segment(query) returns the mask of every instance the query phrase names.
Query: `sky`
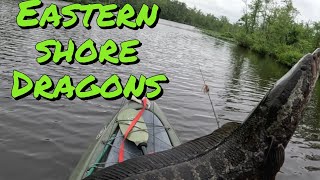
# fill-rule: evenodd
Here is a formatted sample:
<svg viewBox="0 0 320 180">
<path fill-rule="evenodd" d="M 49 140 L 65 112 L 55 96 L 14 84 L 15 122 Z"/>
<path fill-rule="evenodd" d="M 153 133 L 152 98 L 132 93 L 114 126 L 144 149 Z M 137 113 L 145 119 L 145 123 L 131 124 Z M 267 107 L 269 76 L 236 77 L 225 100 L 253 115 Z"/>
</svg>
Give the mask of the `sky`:
<svg viewBox="0 0 320 180">
<path fill-rule="evenodd" d="M 232 22 L 236 22 L 241 17 L 243 13 L 243 9 L 245 5 L 242 0 L 180 0 L 178 1 L 184 2 L 190 7 L 195 7 L 206 13 L 210 13 L 213 14 L 218 17 L 223 15 L 228 17 L 228 19 Z M 302 21 L 302 20 L 306 22 L 310 20 L 313 21 L 320 21 L 320 0 L 293 0 L 294 7 L 296 7 L 300 13 L 297 18 L 298 21 Z"/>
</svg>

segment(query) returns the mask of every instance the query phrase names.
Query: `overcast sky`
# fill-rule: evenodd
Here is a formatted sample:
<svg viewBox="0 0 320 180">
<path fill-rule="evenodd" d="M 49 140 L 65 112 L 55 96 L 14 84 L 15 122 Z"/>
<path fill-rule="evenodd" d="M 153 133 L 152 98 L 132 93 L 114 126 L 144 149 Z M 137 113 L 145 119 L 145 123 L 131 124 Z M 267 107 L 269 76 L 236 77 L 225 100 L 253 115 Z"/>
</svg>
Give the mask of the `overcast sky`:
<svg viewBox="0 0 320 180">
<path fill-rule="evenodd" d="M 208 13 L 214 14 L 215 16 L 219 16 L 224 15 L 228 17 L 230 21 L 235 22 L 240 18 L 243 13 L 243 10 L 244 4 L 242 0 L 178 0 L 184 2 L 190 7 L 197 7 L 197 9 L 201 9 L 203 12 Z M 307 21 L 311 20 L 314 21 L 320 21 L 320 0 L 293 0 L 294 5 L 298 10 L 300 13 L 297 20 L 302 21 L 300 20 Z"/>
</svg>

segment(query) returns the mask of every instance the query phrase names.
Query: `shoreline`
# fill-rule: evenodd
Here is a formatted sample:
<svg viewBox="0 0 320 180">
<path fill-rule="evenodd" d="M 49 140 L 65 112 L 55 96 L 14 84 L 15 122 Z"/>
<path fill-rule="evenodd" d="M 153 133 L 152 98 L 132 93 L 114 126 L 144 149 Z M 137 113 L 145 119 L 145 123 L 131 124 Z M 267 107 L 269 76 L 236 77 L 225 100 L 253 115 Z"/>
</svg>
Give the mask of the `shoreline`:
<svg viewBox="0 0 320 180">
<path fill-rule="evenodd" d="M 250 51 L 256 54 L 256 55 L 268 57 L 274 59 L 275 62 L 281 65 L 283 65 L 289 68 L 293 67 L 295 63 L 293 64 L 286 63 L 286 61 L 281 60 L 277 57 L 280 55 L 271 54 L 267 52 L 265 53 L 261 53 L 256 50 L 252 49 L 251 47 L 240 45 L 238 41 L 235 38 L 231 37 L 227 37 L 225 36 L 221 33 L 214 31 L 206 29 L 200 28 L 199 28 L 201 32 L 202 33 L 215 38 L 231 43 L 233 43 L 237 46 L 241 47 Z M 299 57 L 301 58 L 296 59 L 296 61 L 297 61 L 304 56 Z"/>
</svg>

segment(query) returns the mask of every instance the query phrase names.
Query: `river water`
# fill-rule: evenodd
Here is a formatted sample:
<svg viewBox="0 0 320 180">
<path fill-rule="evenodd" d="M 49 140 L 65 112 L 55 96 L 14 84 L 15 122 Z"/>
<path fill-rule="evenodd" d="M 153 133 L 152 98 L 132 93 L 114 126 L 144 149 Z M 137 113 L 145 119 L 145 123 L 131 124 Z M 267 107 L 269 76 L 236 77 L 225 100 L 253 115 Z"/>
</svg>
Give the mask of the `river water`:
<svg viewBox="0 0 320 180">
<path fill-rule="evenodd" d="M 171 83 L 163 85 L 164 94 L 157 102 L 162 108 L 183 142 L 202 136 L 209 133 L 217 128 L 208 97 L 202 93 L 203 80 L 199 71 L 199 63 L 210 91 L 210 95 L 212 99 L 221 124 L 233 121 L 243 121 L 248 114 L 257 104 L 272 86 L 288 69 L 267 58 L 260 57 L 234 45 L 203 34 L 193 27 L 164 20 L 160 20 L 157 26 L 152 29 L 147 28 L 136 31 L 125 29 L 101 30 L 93 22 L 91 31 L 79 26 L 69 30 L 62 29 L 56 30 L 49 25 L 47 29 L 40 29 L 22 30 L 15 24 L 15 17 L 18 12 L 18 1 L 1 0 L 0 5 L 0 142 L 0 180 L 7 180 L 30 179 L 53 180 L 67 179 L 82 154 L 104 124 L 110 120 L 123 100 L 108 101 L 101 98 L 83 101 L 78 99 L 71 101 L 64 98 L 58 101 L 36 100 L 31 95 L 18 101 L 11 99 L 11 90 L 13 82 L 12 75 L 14 69 L 26 74 L 35 81 L 43 74 L 49 75 L 55 82 L 65 74 L 70 75 L 76 84 L 88 75 L 92 74 L 99 79 L 100 83 L 114 73 L 118 74 L 124 82 L 132 74 L 138 76 L 142 73 L 148 77 L 164 72 L 169 79 Z M 89 38 L 93 39 L 98 47 L 108 39 L 112 39 L 119 43 L 131 39 L 139 39 L 143 46 L 137 49 L 141 60 L 139 64 L 127 66 L 123 65 L 119 66 L 95 64 L 86 66 L 77 64 L 70 65 L 64 62 L 59 66 L 52 63 L 45 65 L 38 65 L 35 60 L 40 55 L 35 49 L 35 43 L 52 38 L 59 40 L 66 44 L 70 37 L 79 45 Z M 320 171 L 308 171 L 307 166 L 320 167 L 320 161 L 309 160 L 306 156 L 320 155 L 320 150 L 316 143 L 320 144 L 320 87 L 318 83 L 313 97 L 298 130 L 286 150 L 286 161 L 276 179 L 301 179 L 320 180 Z M 45 6 L 52 2 L 61 5 L 65 3 L 57 1 L 44 1 Z"/>
</svg>

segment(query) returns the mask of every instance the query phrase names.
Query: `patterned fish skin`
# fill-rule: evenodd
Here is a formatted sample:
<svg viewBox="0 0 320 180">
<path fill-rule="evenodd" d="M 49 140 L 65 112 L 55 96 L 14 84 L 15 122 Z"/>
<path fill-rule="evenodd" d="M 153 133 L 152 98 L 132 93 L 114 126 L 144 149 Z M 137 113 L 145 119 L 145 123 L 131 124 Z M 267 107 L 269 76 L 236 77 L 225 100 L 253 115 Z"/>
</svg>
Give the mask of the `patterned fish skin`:
<svg viewBox="0 0 320 180">
<path fill-rule="evenodd" d="M 99 171 L 84 179 L 88 180 L 123 179 L 130 180 L 136 179 L 143 180 L 167 180 L 171 179 L 182 180 L 204 179 L 217 180 L 273 180 L 283 164 L 285 156 L 284 150 L 293 134 L 311 97 L 316 82 L 319 76 L 320 62 L 320 49 L 318 49 L 312 54 L 308 54 L 301 59 L 294 67 L 275 84 L 251 113 L 240 127 L 236 128 L 230 135 L 212 134 L 199 138 L 167 151 L 132 159 Z M 215 135 L 220 136 L 219 140 L 213 140 Z"/>
</svg>

